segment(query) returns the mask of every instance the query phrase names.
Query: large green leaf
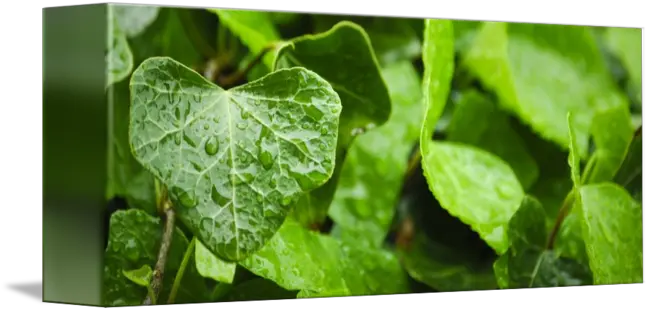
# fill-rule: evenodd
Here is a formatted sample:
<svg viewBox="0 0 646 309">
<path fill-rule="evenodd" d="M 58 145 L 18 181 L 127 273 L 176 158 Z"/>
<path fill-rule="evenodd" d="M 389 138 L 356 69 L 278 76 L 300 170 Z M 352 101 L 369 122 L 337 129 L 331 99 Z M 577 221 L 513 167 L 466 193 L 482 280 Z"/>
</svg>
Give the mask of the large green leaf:
<svg viewBox="0 0 646 309">
<path fill-rule="evenodd" d="M 179 218 L 199 239 L 208 249 L 226 261 L 241 260 L 263 246 L 279 228 L 291 207 L 303 193 L 319 187 L 329 179 L 335 166 L 334 147 L 337 142 L 338 123 L 341 106 L 339 98 L 328 83 L 316 74 L 303 68 L 279 70 L 253 82 L 226 91 L 211 83 L 195 72 L 170 58 L 154 57 L 143 62 L 135 71 L 131 79 L 131 108 L 130 141 L 133 153 L 139 162 L 165 184 L 174 203 Z"/>
<path fill-rule="evenodd" d="M 128 37 L 135 37 L 145 31 L 147 27 L 153 23 L 157 17 L 160 10 L 159 6 L 152 5 L 114 4 L 108 4 L 114 12 L 115 17 L 124 33 Z"/>
<path fill-rule="evenodd" d="M 376 245 L 382 243 L 387 233 L 393 217 L 399 190 L 402 185 L 406 171 L 410 149 L 419 138 L 422 110 L 420 78 L 411 63 L 402 62 L 383 69 L 383 73 L 388 85 L 393 104 L 391 118 L 383 125 L 372 130 L 357 138 L 350 148 L 340 176 L 339 184 L 330 208 L 330 215 L 335 223 L 335 227 L 342 227 L 341 233 L 353 234 Z"/>
<path fill-rule="evenodd" d="M 475 91 L 466 91 L 457 102 L 450 125 L 447 129 L 447 140 L 473 145 L 490 152 L 508 163 L 525 189 L 529 189 L 539 177 L 539 170 L 536 162 L 527 150 L 522 139 L 510 125 L 509 116 L 501 111 L 485 96 Z"/>
<path fill-rule="evenodd" d="M 424 67 L 423 91 L 427 110 L 422 129 L 420 144 L 423 170 L 431 191 L 443 207 L 453 215 L 472 227 L 496 252 L 501 253 L 507 248 L 506 226 L 509 220 L 520 204 L 524 194 L 522 186 L 516 177 L 513 170 L 500 158 L 476 147 L 454 142 L 437 142 L 431 140 L 432 131 L 440 117 L 447 100 L 453 68 L 453 35 L 451 22 L 444 20 L 426 20 L 423 55 Z"/>
<path fill-rule="evenodd" d="M 251 53 L 258 54 L 265 48 L 280 41 L 280 35 L 272 22 L 272 17 L 269 12 L 244 10 L 222 9 L 207 9 L 217 14 L 220 21 L 223 24 L 240 39 L 240 41 L 248 47 Z M 275 55 L 275 49 L 263 56 L 263 62 L 268 68 L 272 68 Z"/>
<path fill-rule="evenodd" d="M 131 270 L 155 266 L 158 253 L 161 243 L 163 225 L 158 218 L 153 217 L 141 210 L 134 209 L 119 211 L 113 214 L 110 221 L 109 240 L 104 259 L 103 288 L 104 306 L 130 306 L 141 305 L 147 294 L 147 289 L 131 281 L 124 273 Z M 166 301 L 176 274 L 179 269 L 189 242 L 179 229 L 175 229 L 165 265 L 165 273 L 162 285 L 162 290 L 158 298 L 162 301 Z M 176 303 L 204 302 L 209 300 L 205 282 L 196 270 L 193 258 L 185 270 L 176 299 Z"/>
<path fill-rule="evenodd" d="M 224 261 L 220 259 L 216 256 L 199 241 L 196 241 L 195 250 L 195 255 L 196 267 L 198 271 L 203 277 L 210 278 L 216 281 L 228 284 L 232 283 L 235 275 L 236 265 L 237 264 Z"/>
<path fill-rule="evenodd" d="M 128 42 L 126 35 L 121 28 L 114 14 L 114 11 L 110 5 L 107 10 L 108 14 L 107 49 L 106 59 L 107 73 L 107 80 L 106 87 L 124 80 L 132 71 L 134 64 L 133 55 Z"/>
<path fill-rule="evenodd" d="M 641 203 L 642 199 L 642 140 L 641 127 L 634 135 L 625 155 L 622 163 L 614 178 L 614 182 L 626 188 L 633 197 L 636 200 Z"/>
<path fill-rule="evenodd" d="M 578 137 L 576 142 L 582 158 L 587 158 L 589 132 L 594 116 L 598 111 L 627 104 L 625 96 L 618 91 L 607 69 L 590 29 L 586 27 L 573 26 L 519 23 L 488 22 L 484 24 L 474 41 L 464 60 L 466 67 L 489 89 L 495 92 L 500 99 L 504 108 L 515 113 L 545 138 L 555 142 L 566 150 L 569 142 L 566 114 L 571 111 L 574 116 L 574 128 Z"/>
<path fill-rule="evenodd" d="M 315 32 L 323 32 L 328 30 L 337 23 L 345 20 L 350 21 L 359 25 L 365 30 L 369 37 L 380 65 L 387 66 L 402 61 L 409 61 L 421 55 L 421 41 L 416 32 L 414 26 L 415 23 L 422 23 L 422 20 L 405 18 L 353 16 L 315 15 L 314 20 Z"/>
<path fill-rule="evenodd" d="M 340 97 L 343 107 L 340 118 L 335 171 L 333 176 L 325 185 L 302 198 L 295 209 L 294 216 L 307 226 L 318 225 L 323 222 L 334 195 L 348 147 L 356 136 L 386 122 L 391 115 L 391 103 L 388 89 L 383 78 L 367 35 L 361 27 L 353 23 L 344 21 L 337 24 L 325 33 L 304 36 L 296 38 L 282 46 L 277 55 L 275 69 L 295 67 L 304 67 L 315 72 L 331 84 Z"/>
<path fill-rule="evenodd" d="M 619 168 L 633 136 L 633 129 L 631 124 L 630 113 L 628 107 L 623 106 L 598 113 L 594 119 L 594 125 L 591 129 L 592 136 L 595 146 L 595 150 L 591 159 L 586 165 L 584 172 L 582 181 L 587 184 L 602 182 L 612 180 Z"/>
<path fill-rule="evenodd" d="M 583 234 L 590 265 L 594 275 L 594 284 L 643 283 L 643 261 L 642 206 L 633 199 L 625 189 L 613 183 L 602 183 L 583 186 L 580 190 L 580 203 L 577 207 L 582 219 Z"/>
<path fill-rule="evenodd" d="M 642 72 L 642 29 L 636 28 L 628 28 L 610 27 L 612 28 L 607 28 L 604 34 L 605 43 L 609 48 L 620 60 L 626 69 L 631 80 L 631 83 L 639 97 L 641 102 Z"/>
<path fill-rule="evenodd" d="M 520 207 L 509 222 L 509 239 L 510 247 L 504 255 L 499 258 L 494 267 L 499 284 L 503 288 L 554 287 L 561 286 L 588 285 L 592 283 L 591 276 L 588 268 L 575 260 L 560 257 L 554 252 L 545 248 L 548 235 L 545 224 L 546 216 L 543 207 L 538 200 L 530 196 L 525 196 Z"/>
<path fill-rule="evenodd" d="M 387 251 L 371 247 L 365 247 L 352 243 L 341 242 L 331 237 L 307 230 L 295 220 L 288 218 L 279 231 L 261 250 L 239 263 L 257 275 L 273 281 L 287 290 L 299 291 L 299 297 L 344 296 L 391 294 L 402 293 L 406 291 L 406 277 L 395 256 Z"/>
</svg>

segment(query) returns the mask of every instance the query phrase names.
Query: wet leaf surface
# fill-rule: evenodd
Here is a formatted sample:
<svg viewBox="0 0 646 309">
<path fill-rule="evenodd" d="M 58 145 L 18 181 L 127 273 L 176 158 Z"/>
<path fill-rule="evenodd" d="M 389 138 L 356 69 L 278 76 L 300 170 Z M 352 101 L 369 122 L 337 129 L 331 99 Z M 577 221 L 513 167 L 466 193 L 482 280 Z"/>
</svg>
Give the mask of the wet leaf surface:
<svg viewBox="0 0 646 309">
<path fill-rule="evenodd" d="M 334 151 L 336 143 L 341 104 L 338 96 L 327 82 L 314 73 L 302 68 L 279 70 L 259 80 L 225 91 L 180 63 L 164 56 L 147 59 L 134 73 L 131 82 L 131 105 L 130 142 L 133 153 L 139 162 L 166 185 L 179 217 L 207 248 L 225 261 L 238 261 L 260 249 L 279 228 L 290 209 L 302 194 L 321 186 L 330 178 L 335 165 Z"/>
</svg>

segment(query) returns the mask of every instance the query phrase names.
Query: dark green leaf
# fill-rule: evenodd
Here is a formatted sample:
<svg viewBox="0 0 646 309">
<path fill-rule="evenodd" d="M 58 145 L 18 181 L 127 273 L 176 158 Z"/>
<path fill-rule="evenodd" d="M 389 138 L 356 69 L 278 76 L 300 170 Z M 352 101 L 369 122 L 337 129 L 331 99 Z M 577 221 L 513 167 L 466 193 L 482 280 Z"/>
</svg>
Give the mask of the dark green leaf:
<svg viewBox="0 0 646 309">
<path fill-rule="evenodd" d="M 420 19 L 397 18 L 390 17 L 388 18 L 356 16 L 315 15 L 315 31 L 320 32 L 326 31 L 331 28 L 337 23 L 345 20 L 350 21 L 359 25 L 365 30 L 369 37 L 380 65 L 387 66 L 402 61 L 409 61 L 421 55 L 421 41 L 414 28 L 414 23 L 422 23 Z"/>
<path fill-rule="evenodd" d="M 291 207 L 301 194 L 319 187 L 329 179 L 335 166 L 334 147 L 337 142 L 338 123 L 341 106 L 339 98 L 328 83 L 316 74 L 303 68 L 296 68 L 279 70 L 253 82 L 225 91 L 183 65 L 169 58 L 155 57 L 144 61 L 131 78 L 131 109 L 130 142 L 133 153 L 138 161 L 166 185 L 179 217 L 207 248 L 225 261 L 241 260 L 263 246 L 279 228 Z"/>
<path fill-rule="evenodd" d="M 273 281 L 286 290 L 299 291 L 299 297 L 348 296 L 390 294 L 406 292 L 406 277 L 395 256 L 387 251 L 371 247 L 363 247 L 356 244 L 341 242 L 331 237 L 308 231 L 295 220 L 288 218 L 279 231 L 260 251 L 245 260 L 241 261 L 241 265 L 257 275 Z M 385 282 L 383 278 L 390 278 Z"/>
<path fill-rule="evenodd" d="M 149 286 L 152 278 L 153 273 L 152 268 L 148 265 L 144 265 L 138 269 L 132 270 L 123 270 L 123 274 L 126 278 L 140 286 L 147 287 Z"/>
<path fill-rule="evenodd" d="M 110 6 L 114 11 L 115 17 L 124 33 L 128 37 L 135 37 L 142 33 L 149 26 L 154 22 L 158 15 L 160 8 L 159 6 L 149 5 L 137 5 L 129 4 L 125 5 L 117 4 L 110 4 Z"/>
<path fill-rule="evenodd" d="M 447 140 L 473 145 L 490 152 L 508 163 L 525 189 L 529 189 L 538 178 L 539 172 L 537 164 L 527 150 L 521 137 L 514 131 L 509 122 L 509 116 L 501 111 L 489 100 L 478 92 L 468 91 L 461 96 L 453 113 L 452 119 L 447 131 Z"/>
<path fill-rule="evenodd" d="M 342 233 L 351 233 L 375 245 L 382 244 L 393 217 L 398 194 L 397 188 L 401 187 L 405 176 L 410 149 L 419 138 L 422 111 L 421 92 L 421 81 L 411 63 L 404 62 L 387 67 L 383 73 L 390 91 L 392 105 L 392 116 L 385 124 L 372 130 L 357 138 L 351 146 L 342 169 L 338 187 L 330 208 L 330 217 L 335 221 L 335 227 L 342 227 Z"/>
<path fill-rule="evenodd" d="M 538 200 L 530 196 L 525 196 L 521 205 L 509 222 L 509 240 L 510 246 L 506 253 L 496 262 L 494 267 L 500 288 L 556 287 L 561 286 L 586 285 L 591 283 L 591 274 L 585 266 L 574 260 L 557 256 L 553 251 L 545 249 L 548 234 L 545 225 L 546 216 L 543 207 Z"/>
<path fill-rule="evenodd" d="M 481 80 L 485 87 L 495 92 L 499 98 L 503 107 L 515 113 L 545 138 L 555 142 L 565 149 L 569 143 L 566 115 L 570 111 L 574 113 L 573 125 L 577 138 L 576 142 L 580 157 L 587 159 L 589 129 L 597 111 L 627 104 L 626 97 L 618 91 L 606 67 L 598 47 L 588 27 L 575 26 L 517 23 L 487 22 L 482 27 L 465 58 L 465 66 Z"/>
<path fill-rule="evenodd" d="M 235 275 L 236 265 L 237 264 L 224 261 L 220 259 L 216 256 L 199 241 L 196 241 L 195 252 L 196 267 L 198 271 L 203 277 L 210 278 L 216 281 L 229 284 L 232 283 Z"/>
<path fill-rule="evenodd" d="M 577 207 L 581 217 L 583 233 L 590 265 L 594 275 L 594 284 L 603 284 L 643 283 L 643 261 L 642 206 L 633 199 L 625 189 L 613 183 L 601 183 L 583 186 L 580 190 L 580 203 Z"/>
<path fill-rule="evenodd" d="M 141 305 L 147 294 L 147 289 L 129 280 L 123 272 L 155 264 L 161 242 L 163 225 L 158 218 L 153 217 L 140 210 L 133 209 L 114 213 L 111 218 L 110 225 L 109 240 L 104 259 L 103 290 L 104 306 L 130 306 Z M 175 229 L 167 258 L 161 294 L 157 298 L 165 303 L 189 242 L 179 229 Z M 204 280 L 197 272 L 192 259 L 184 273 L 179 291 L 176 299 L 176 303 L 204 302 L 209 300 Z"/>
<path fill-rule="evenodd" d="M 304 67 L 313 71 L 329 82 L 340 97 L 343 107 L 339 127 L 335 170 L 332 177 L 325 185 L 303 197 L 294 210 L 294 217 L 307 226 L 318 225 L 323 222 L 333 198 L 348 147 L 356 136 L 386 122 L 391 115 L 391 104 L 388 90 L 366 33 L 360 26 L 349 22 L 340 22 L 327 32 L 315 35 L 307 35 L 296 38 L 286 44 L 278 51 L 275 69 L 295 67 Z"/>
</svg>

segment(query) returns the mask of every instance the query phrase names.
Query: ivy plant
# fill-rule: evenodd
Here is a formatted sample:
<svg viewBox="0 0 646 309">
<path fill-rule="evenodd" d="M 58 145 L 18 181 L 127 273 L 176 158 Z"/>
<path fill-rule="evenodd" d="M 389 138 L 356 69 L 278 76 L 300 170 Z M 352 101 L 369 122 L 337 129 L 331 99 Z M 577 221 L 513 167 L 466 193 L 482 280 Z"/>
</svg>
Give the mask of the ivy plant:
<svg viewBox="0 0 646 309">
<path fill-rule="evenodd" d="M 258 300 L 634 283 L 643 282 L 641 145 L 641 66 L 635 29 L 449 20 L 349 16 L 220 9 L 177 8 L 110 4 L 108 12 L 106 71 L 109 133 L 106 202 L 122 206 L 108 213 L 103 283 L 103 303 L 107 306 Z"/>
</svg>

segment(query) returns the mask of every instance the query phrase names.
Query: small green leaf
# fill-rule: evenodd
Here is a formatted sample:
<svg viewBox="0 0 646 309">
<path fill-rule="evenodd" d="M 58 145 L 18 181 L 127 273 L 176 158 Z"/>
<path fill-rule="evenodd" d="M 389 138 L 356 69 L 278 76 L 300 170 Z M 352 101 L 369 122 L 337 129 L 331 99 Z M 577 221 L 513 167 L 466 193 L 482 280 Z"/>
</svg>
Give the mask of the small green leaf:
<svg viewBox="0 0 646 309">
<path fill-rule="evenodd" d="M 447 140 L 473 145 L 490 152 L 508 163 L 525 189 L 529 189 L 539 177 L 539 170 L 536 162 L 527 150 L 522 139 L 511 126 L 509 117 L 501 111 L 489 100 L 481 94 L 475 91 L 468 91 L 459 98 L 450 124 L 447 130 Z"/>
<path fill-rule="evenodd" d="M 345 20 L 350 21 L 359 25 L 365 30 L 369 37 L 378 60 L 381 66 L 387 66 L 402 61 L 409 61 L 421 55 L 421 41 L 414 28 L 414 23 L 421 23 L 422 21 L 418 19 L 388 17 L 390 18 L 359 16 L 351 16 L 315 15 L 314 19 L 316 32 L 323 32 L 329 30 L 335 24 Z"/>
<path fill-rule="evenodd" d="M 133 55 L 128 42 L 126 35 L 119 26 L 111 6 L 108 6 L 108 17 L 107 48 L 108 50 L 106 55 L 107 71 L 107 82 L 106 87 L 123 80 L 130 74 L 133 69 L 134 64 Z"/>
<path fill-rule="evenodd" d="M 108 4 L 114 10 L 114 14 L 121 28 L 127 37 L 135 37 L 145 31 L 147 27 L 153 23 L 157 17 L 160 10 L 160 6 L 148 5 L 137 5 L 129 4 L 125 5 L 119 4 Z"/>
<path fill-rule="evenodd" d="M 550 25 L 519 23 L 487 22 L 482 26 L 464 60 L 465 65 L 484 85 L 498 96 L 503 107 L 516 114 L 545 138 L 554 142 L 566 149 L 569 143 L 567 113 L 573 112 L 573 128 L 577 137 L 576 142 L 580 157 L 587 159 L 589 131 L 595 114 L 600 110 L 627 105 L 626 97 L 616 88 L 589 27 L 580 26 Z"/>
<path fill-rule="evenodd" d="M 249 48 L 250 52 L 257 55 L 265 48 L 280 41 L 280 36 L 277 30 L 273 24 L 271 15 L 267 12 L 244 10 L 220 9 L 207 9 L 218 15 L 219 20 L 223 24 L 233 33 L 239 38 L 241 42 Z M 263 56 L 263 62 L 268 68 L 272 68 L 275 55 L 275 49 Z"/>
<path fill-rule="evenodd" d="M 303 68 L 281 69 L 253 82 L 225 91 L 180 63 L 165 57 L 154 57 L 143 62 L 135 71 L 131 79 L 131 109 L 130 142 L 133 153 L 139 162 L 166 185 L 180 220 L 188 227 L 209 250 L 225 261 L 235 261 L 243 259 L 263 246 L 277 231 L 295 201 L 304 193 L 319 187 L 329 179 L 335 166 L 334 148 L 337 143 L 338 124 L 341 104 L 338 96 L 327 82 L 316 74 Z"/>
<path fill-rule="evenodd" d="M 265 247 L 247 259 L 239 263 L 258 276 L 271 280 L 287 290 L 301 291 L 298 297 L 346 296 L 393 294 L 405 292 L 406 279 L 405 275 L 394 255 L 386 251 L 370 247 L 362 247 L 355 244 L 341 242 L 331 237 L 308 231 L 297 222 L 292 219 L 288 218 L 279 231 Z M 390 278 L 385 283 L 381 278 Z"/>
<path fill-rule="evenodd" d="M 124 274 L 123 270 L 139 269 L 145 265 L 154 265 L 157 261 L 157 256 L 161 242 L 163 225 L 158 218 L 153 217 L 141 210 L 135 209 L 115 212 L 111 218 L 109 228 L 109 239 L 104 258 L 103 287 L 104 306 L 130 306 L 141 305 L 148 292 L 146 288 L 133 282 Z M 162 290 L 158 298 L 165 301 L 171 289 L 175 275 L 179 269 L 185 252 L 188 247 L 188 241 L 182 232 L 176 228 L 173 235 L 164 270 L 165 274 L 162 285 Z M 176 303 L 187 303 L 208 301 L 209 292 L 206 288 L 206 282 L 197 272 L 194 261 L 191 261 L 185 271 L 176 299 Z"/>
<path fill-rule="evenodd" d="M 594 283 L 598 285 L 605 284 L 643 283 L 643 255 L 642 222 L 642 207 L 628 193 L 624 188 L 612 183 L 602 183 L 583 186 L 580 190 L 581 201 L 578 206 L 582 220 L 583 234 L 590 265 L 594 275 Z"/>
<path fill-rule="evenodd" d="M 591 284 L 591 274 L 585 266 L 574 260 L 560 257 L 550 250 L 544 250 L 547 239 L 547 231 L 545 225 L 546 216 L 543 207 L 538 200 L 530 196 L 525 196 L 521 205 L 509 222 L 509 240 L 510 246 L 506 253 L 499 258 L 494 267 L 500 288 L 552 287 L 561 286 L 586 285 Z"/>
<path fill-rule="evenodd" d="M 224 283 L 231 284 L 235 276 L 236 264 L 224 261 L 220 259 L 216 256 L 199 241 L 197 241 L 195 248 L 195 255 L 196 267 L 198 271 L 203 277 L 210 278 L 216 281 Z"/>
<path fill-rule="evenodd" d="M 149 287 L 152 277 L 153 273 L 152 268 L 148 265 L 143 265 L 141 268 L 133 270 L 123 270 L 123 275 L 131 281 L 141 286 L 145 287 Z"/>
<path fill-rule="evenodd" d="M 341 232 L 359 235 L 363 239 L 376 245 L 381 244 L 386 236 L 394 214 L 394 208 L 399 197 L 397 191 L 392 189 L 401 187 L 406 171 L 410 149 L 419 138 L 422 110 L 420 79 L 412 64 L 407 62 L 400 62 L 384 69 L 383 73 L 388 85 L 393 104 L 391 118 L 383 125 L 372 130 L 357 138 L 350 148 L 340 176 L 339 184 L 328 213 L 335 223 L 335 228 L 342 227 Z"/>
<path fill-rule="evenodd" d="M 639 96 L 641 102 L 642 72 L 642 29 L 636 28 L 626 28 L 612 27 L 605 30 L 604 38 L 605 43 L 609 48 L 620 60 L 628 72 L 632 85 Z"/>
<path fill-rule="evenodd" d="M 633 129 L 631 123 L 629 108 L 625 106 L 621 106 L 597 114 L 593 120 L 594 125 L 591 129 L 592 136 L 596 149 L 590 162 L 595 163 L 587 163 L 583 175 L 583 180 L 584 184 L 589 184 L 603 182 L 612 180 L 620 166 L 633 136 Z"/>
<path fill-rule="evenodd" d="M 391 103 L 388 89 L 383 78 L 367 35 L 361 27 L 353 23 L 344 21 L 337 24 L 327 32 L 314 35 L 306 35 L 296 38 L 282 46 L 278 52 L 274 69 L 297 67 L 304 67 L 317 73 L 328 82 L 338 94 L 343 106 L 339 127 L 335 170 L 331 179 L 323 186 L 303 197 L 294 209 L 293 216 L 306 226 L 315 226 L 323 223 L 334 195 L 348 148 L 355 137 L 387 121 L 391 113 Z"/>
</svg>

